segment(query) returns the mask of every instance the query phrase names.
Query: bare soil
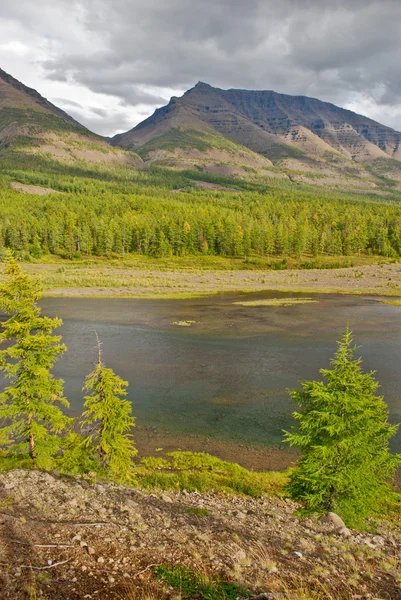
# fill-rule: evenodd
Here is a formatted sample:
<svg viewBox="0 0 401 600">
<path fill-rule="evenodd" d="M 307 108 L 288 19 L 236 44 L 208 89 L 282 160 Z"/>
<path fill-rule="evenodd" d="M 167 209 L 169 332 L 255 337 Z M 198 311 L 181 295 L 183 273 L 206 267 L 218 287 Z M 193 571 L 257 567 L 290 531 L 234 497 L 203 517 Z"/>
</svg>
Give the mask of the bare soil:
<svg viewBox="0 0 401 600">
<path fill-rule="evenodd" d="M 23 184 L 19 182 L 11 182 L 11 187 L 15 190 L 28 194 L 37 195 L 46 195 L 54 193 L 60 193 L 53 189 L 39 186 Z"/>
</svg>

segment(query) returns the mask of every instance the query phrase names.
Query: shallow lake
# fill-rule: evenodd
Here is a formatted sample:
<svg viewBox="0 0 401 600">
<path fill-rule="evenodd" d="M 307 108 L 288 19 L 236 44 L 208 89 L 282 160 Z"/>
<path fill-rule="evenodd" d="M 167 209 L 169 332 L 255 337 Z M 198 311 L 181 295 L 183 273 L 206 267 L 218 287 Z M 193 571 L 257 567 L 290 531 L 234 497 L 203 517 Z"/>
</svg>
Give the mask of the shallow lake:
<svg viewBox="0 0 401 600">
<path fill-rule="evenodd" d="M 208 451 L 253 467 L 278 468 L 289 460 L 280 457 L 283 429 L 290 427 L 293 407 L 286 390 L 297 386 L 299 379 L 319 378 L 319 368 L 327 367 L 347 322 L 354 333 L 354 339 L 366 370 L 375 370 L 394 422 L 401 422 L 401 308 L 380 303 L 375 298 L 344 296 L 311 296 L 319 302 L 287 306 L 240 306 L 236 302 L 272 298 L 287 298 L 289 294 L 271 292 L 255 294 L 222 294 L 206 298 L 178 300 L 93 299 L 49 298 L 41 302 L 44 314 L 62 317 L 64 323 L 60 331 L 69 350 L 58 363 L 54 373 L 65 380 L 65 391 L 74 413 L 78 414 L 82 405 L 82 385 L 96 358 L 96 331 L 103 344 L 104 362 L 130 383 L 128 390 L 137 422 L 137 436 L 141 450 L 152 453 L 159 446 L 169 450 L 177 447 Z M 393 442 L 393 449 L 401 449 L 401 433 Z"/>
</svg>

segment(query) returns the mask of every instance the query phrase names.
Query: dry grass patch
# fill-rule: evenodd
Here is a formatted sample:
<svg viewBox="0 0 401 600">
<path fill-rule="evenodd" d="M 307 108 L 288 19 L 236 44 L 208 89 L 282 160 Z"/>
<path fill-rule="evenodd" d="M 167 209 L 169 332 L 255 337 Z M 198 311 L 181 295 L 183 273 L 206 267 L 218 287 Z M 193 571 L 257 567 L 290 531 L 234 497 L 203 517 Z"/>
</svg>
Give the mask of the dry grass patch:
<svg viewBox="0 0 401 600">
<path fill-rule="evenodd" d="M 300 304 L 317 303 L 318 300 L 310 298 L 283 298 L 279 299 L 275 298 L 273 299 L 269 299 L 249 301 L 234 302 L 233 304 L 247 307 L 260 306 L 290 306 Z"/>
</svg>

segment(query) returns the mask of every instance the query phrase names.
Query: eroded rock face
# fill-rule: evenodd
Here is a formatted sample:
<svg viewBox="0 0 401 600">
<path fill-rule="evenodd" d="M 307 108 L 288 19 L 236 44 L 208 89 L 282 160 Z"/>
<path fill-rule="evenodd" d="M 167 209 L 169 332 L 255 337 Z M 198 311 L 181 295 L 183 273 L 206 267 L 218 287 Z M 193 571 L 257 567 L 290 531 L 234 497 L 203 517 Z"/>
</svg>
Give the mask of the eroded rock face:
<svg viewBox="0 0 401 600">
<path fill-rule="evenodd" d="M 213 579 L 241 583 L 249 589 L 251 598 L 277 598 L 296 581 L 312 585 L 322 580 L 334 599 L 344 597 L 340 592 L 347 590 L 348 596 L 373 597 L 396 600 L 401 598 L 399 575 L 401 564 L 401 530 L 396 524 L 382 524 L 378 536 L 353 531 L 350 539 L 337 535 L 334 526 L 341 524 L 336 515 L 327 524 L 316 518 L 300 519 L 297 515 L 298 505 L 290 500 L 276 497 L 250 498 L 225 494 L 137 490 L 104 482 L 92 485 L 80 478 L 64 478 L 59 475 L 32 471 L 14 471 L 0 474 L 0 599 L 24 600 L 33 583 L 37 598 L 78 600 L 82 598 L 118 599 L 131 597 L 128 592 L 134 590 L 139 596 L 166 600 L 174 596 L 172 590 L 157 581 L 153 572 L 154 565 L 184 566 L 200 571 Z"/>
<path fill-rule="evenodd" d="M 168 105 L 157 110 L 154 114 L 129 132 L 117 136 L 112 140 L 112 144 L 137 148 L 170 127 L 201 129 L 206 126 L 226 137 L 253 150 L 272 160 L 298 156 L 305 152 L 310 156 L 321 157 L 329 152 L 357 163 L 377 158 L 399 158 L 401 133 L 356 113 L 316 99 L 302 96 L 292 96 L 271 91 L 222 90 L 201 82 L 178 98 L 173 97 Z"/>
</svg>

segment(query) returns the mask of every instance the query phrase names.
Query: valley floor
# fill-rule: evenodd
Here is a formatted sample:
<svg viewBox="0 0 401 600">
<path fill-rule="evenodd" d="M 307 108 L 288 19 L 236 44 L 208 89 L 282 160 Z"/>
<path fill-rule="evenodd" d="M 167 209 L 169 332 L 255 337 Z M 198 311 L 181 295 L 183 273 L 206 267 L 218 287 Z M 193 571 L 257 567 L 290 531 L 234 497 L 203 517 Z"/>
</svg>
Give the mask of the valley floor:
<svg viewBox="0 0 401 600">
<path fill-rule="evenodd" d="M 372 294 L 382 296 L 401 296 L 401 263 L 385 263 L 383 257 L 381 264 L 369 264 L 369 258 L 363 257 L 358 260 L 354 256 L 351 263 L 355 266 L 345 268 L 291 269 L 282 270 L 259 268 L 250 268 L 238 267 L 241 261 L 216 259 L 201 261 L 196 259 L 167 261 L 162 259 L 144 260 L 63 261 L 47 263 L 29 263 L 23 266 L 29 274 L 38 274 L 42 277 L 46 296 L 97 297 L 140 297 L 144 298 L 159 297 L 164 298 L 202 296 L 221 292 L 238 291 L 251 292 L 269 290 L 289 292 L 362 294 Z"/>
</svg>

